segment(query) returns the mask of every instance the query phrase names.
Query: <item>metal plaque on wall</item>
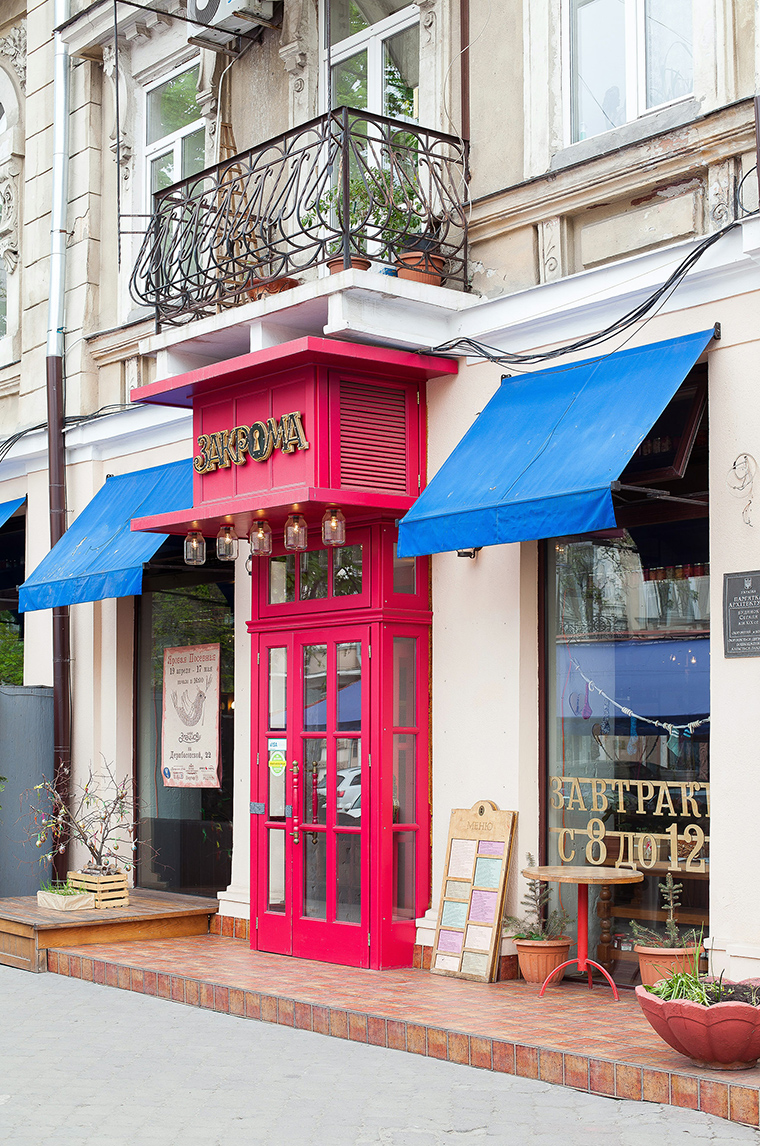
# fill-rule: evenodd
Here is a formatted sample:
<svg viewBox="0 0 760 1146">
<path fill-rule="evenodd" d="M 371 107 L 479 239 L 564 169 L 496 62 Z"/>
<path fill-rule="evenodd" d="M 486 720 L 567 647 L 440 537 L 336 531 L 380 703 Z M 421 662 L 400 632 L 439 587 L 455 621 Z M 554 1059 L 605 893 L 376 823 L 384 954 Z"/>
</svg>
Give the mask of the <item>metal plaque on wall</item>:
<svg viewBox="0 0 760 1146">
<path fill-rule="evenodd" d="M 755 657 L 760 656 L 760 571 L 724 574 L 723 610 L 724 614 L 724 654 L 726 658 Z"/>
</svg>

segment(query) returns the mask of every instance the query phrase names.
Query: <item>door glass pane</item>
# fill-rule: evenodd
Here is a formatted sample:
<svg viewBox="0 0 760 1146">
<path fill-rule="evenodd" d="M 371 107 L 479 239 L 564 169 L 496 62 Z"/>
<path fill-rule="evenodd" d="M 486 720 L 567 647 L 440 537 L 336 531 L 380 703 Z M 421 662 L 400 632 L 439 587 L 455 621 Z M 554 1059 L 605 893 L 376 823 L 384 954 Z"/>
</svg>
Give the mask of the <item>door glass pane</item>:
<svg viewBox="0 0 760 1146">
<path fill-rule="evenodd" d="M 304 823 L 326 824 L 327 780 L 327 759 L 326 740 L 322 738 L 303 740 L 303 804 L 302 819 Z"/>
<path fill-rule="evenodd" d="M 182 179 L 186 178 L 203 170 L 205 165 L 205 130 L 203 128 L 191 133 L 182 138 Z"/>
<path fill-rule="evenodd" d="M 408 6 L 410 0 L 329 0 L 330 8 L 330 38 L 333 45 L 359 32 L 367 30 L 371 25 Z"/>
<path fill-rule="evenodd" d="M 364 50 L 335 65 L 332 69 L 332 107 L 346 106 L 362 110 L 367 110 L 367 52 Z"/>
<path fill-rule="evenodd" d="M 390 117 L 417 120 L 418 114 L 420 41 L 419 23 L 385 40 L 384 45 L 384 114 Z"/>
<path fill-rule="evenodd" d="M 396 637 L 393 642 L 393 725 L 398 729 L 416 726 L 415 674 L 416 638 Z"/>
<path fill-rule="evenodd" d="M 338 833 L 337 838 L 337 889 L 336 918 L 341 921 L 358 923 L 361 919 L 361 835 L 357 833 Z"/>
<path fill-rule="evenodd" d="M 393 919 L 412 919 L 415 915 L 414 883 L 415 879 L 415 845 L 416 833 L 400 831 L 393 833 Z"/>
<path fill-rule="evenodd" d="M 327 645 L 306 645 L 303 649 L 304 705 L 304 729 L 314 731 L 325 731 L 327 726 L 327 676 L 326 672 L 327 656 Z"/>
<path fill-rule="evenodd" d="M 314 551 L 305 552 L 300 555 L 300 600 L 323 599 L 328 597 L 328 569 L 329 553 L 327 549 L 322 549 Z"/>
<path fill-rule="evenodd" d="M 336 786 L 336 801 L 335 816 L 338 823 L 357 827 L 361 826 L 361 779 L 360 742 L 358 738 L 341 738 L 336 741 L 337 753 Z"/>
<path fill-rule="evenodd" d="M 270 730 L 286 730 L 287 723 L 287 649 L 282 647 L 268 649 L 269 664 L 268 707 L 268 725 Z"/>
<path fill-rule="evenodd" d="M 269 829 L 268 834 L 268 910 L 280 913 L 285 913 L 285 832 L 280 829 Z"/>
<path fill-rule="evenodd" d="M 679 98 L 692 92 L 693 86 L 692 26 L 692 0 L 645 0 L 647 108 Z"/>
<path fill-rule="evenodd" d="M 416 822 L 416 807 L 415 800 L 416 778 L 415 759 L 416 737 L 411 735 L 393 734 L 393 822 L 408 824 Z"/>
<path fill-rule="evenodd" d="M 286 786 L 286 758 L 287 742 L 284 738 L 269 738 L 267 742 L 268 763 L 268 804 L 267 811 L 269 819 L 285 818 Z"/>
<path fill-rule="evenodd" d="M 303 916 L 309 918 L 326 919 L 326 832 L 306 832 L 301 835 L 304 869 L 304 887 Z"/>
<path fill-rule="evenodd" d="M 147 96 L 147 140 L 149 144 L 175 132 L 200 118 L 200 109 L 196 99 L 199 67 L 197 66 L 153 89 Z"/>
<path fill-rule="evenodd" d="M 337 547 L 333 549 L 333 596 L 345 596 L 358 594 L 362 593 L 362 571 L 363 549 L 361 545 Z"/>
<path fill-rule="evenodd" d="M 337 659 L 337 730 L 342 731 L 358 730 L 361 726 L 361 646 L 360 641 L 336 645 Z"/>
<path fill-rule="evenodd" d="M 295 554 L 272 556 L 269 561 L 269 604 L 275 604 L 291 603 L 295 601 Z"/>
<path fill-rule="evenodd" d="M 414 594 L 416 591 L 416 559 L 413 557 L 399 558 L 397 554 L 397 546 L 394 542 L 393 551 L 393 593 Z"/>
<path fill-rule="evenodd" d="M 625 5 L 617 0 L 576 0 L 574 7 L 574 34 L 572 72 L 573 94 L 573 140 L 580 140 L 601 133 L 626 122 Z"/>
<path fill-rule="evenodd" d="M 173 149 L 151 161 L 151 192 L 155 193 L 164 189 L 175 182 L 174 169 L 174 152 Z"/>
</svg>

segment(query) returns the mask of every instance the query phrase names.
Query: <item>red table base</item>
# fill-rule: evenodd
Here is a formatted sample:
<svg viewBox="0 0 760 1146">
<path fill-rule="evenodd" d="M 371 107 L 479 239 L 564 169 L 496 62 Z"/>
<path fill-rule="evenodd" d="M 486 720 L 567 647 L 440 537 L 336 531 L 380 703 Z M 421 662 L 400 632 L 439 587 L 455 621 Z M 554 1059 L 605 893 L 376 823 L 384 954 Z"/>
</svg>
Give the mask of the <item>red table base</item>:
<svg viewBox="0 0 760 1146">
<path fill-rule="evenodd" d="M 619 995 L 615 984 L 608 972 L 601 966 L 588 958 L 588 884 L 578 883 L 578 934 L 577 941 L 578 955 L 576 959 L 569 960 L 553 970 L 543 983 L 539 996 L 542 997 L 548 984 L 556 973 L 576 963 L 581 973 L 586 972 L 588 976 L 588 987 L 592 988 L 592 973 L 590 968 L 594 967 L 600 971 L 611 987 L 615 1000 L 619 1000 Z"/>
</svg>

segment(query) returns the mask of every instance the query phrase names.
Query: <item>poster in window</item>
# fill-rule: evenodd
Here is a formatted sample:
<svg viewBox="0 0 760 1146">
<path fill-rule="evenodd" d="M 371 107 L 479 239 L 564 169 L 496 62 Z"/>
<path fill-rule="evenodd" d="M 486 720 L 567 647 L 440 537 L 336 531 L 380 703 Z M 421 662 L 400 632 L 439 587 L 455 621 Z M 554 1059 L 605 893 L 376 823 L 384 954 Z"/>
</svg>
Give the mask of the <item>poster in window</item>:
<svg viewBox="0 0 760 1146">
<path fill-rule="evenodd" d="M 161 768 L 164 787 L 220 788 L 220 644 L 213 644 L 166 648 L 164 654 L 162 719 L 162 749 Z"/>
</svg>

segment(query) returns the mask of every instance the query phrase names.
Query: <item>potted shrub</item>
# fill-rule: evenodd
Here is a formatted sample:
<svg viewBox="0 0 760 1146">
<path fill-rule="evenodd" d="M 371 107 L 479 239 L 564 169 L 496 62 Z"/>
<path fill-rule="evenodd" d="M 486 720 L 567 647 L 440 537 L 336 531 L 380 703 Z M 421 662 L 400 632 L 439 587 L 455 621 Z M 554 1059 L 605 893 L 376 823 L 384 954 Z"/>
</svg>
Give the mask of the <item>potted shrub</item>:
<svg viewBox="0 0 760 1146">
<path fill-rule="evenodd" d="M 90 892 L 85 892 L 74 886 L 68 881 L 59 881 L 53 880 L 42 885 L 41 889 L 37 892 L 37 900 L 38 906 L 51 910 L 64 911 L 95 908 L 96 903 L 94 894 Z"/>
<path fill-rule="evenodd" d="M 641 980 L 644 986 L 651 986 L 675 972 L 684 972 L 695 963 L 701 945 L 701 938 L 693 928 L 682 932 L 677 923 L 676 910 L 680 905 L 679 896 L 683 884 L 675 884 L 670 872 L 659 888 L 667 914 L 664 934 L 631 920 L 631 930 L 634 943 L 634 951 L 638 954 Z"/>
<path fill-rule="evenodd" d="M 529 879 L 527 892 L 521 902 L 527 913 L 522 918 L 508 917 L 505 921 L 505 933 L 511 937 L 517 949 L 520 972 L 525 980 L 532 983 L 543 983 L 551 973 L 567 961 L 572 939 L 563 933 L 570 922 L 570 916 L 563 910 L 553 910 L 547 914 L 549 895 L 549 887 L 536 879 Z M 552 978 L 550 985 L 557 985 L 564 977 L 564 969 Z M 534 857 L 528 852 L 527 861 L 529 867 L 535 867 Z"/>
<path fill-rule="evenodd" d="M 366 255 L 366 234 L 354 235 L 353 233 L 372 221 L 373 211 L 369 188 L 363 179 L 352 179 L 350 183 L 349 198 L 348 224 L 351 234 L 351 247 L 350 264 L 352 268 L 367 270 L 371 268 L 371 260 Z M 334 213 L 337 218 L 339 228 L 343 226 L 343 200 L 342 185 L 336 185 L 319 198 L 313 211 L 308 212 L 302 219 L 303 228 L 329 224 Z M 328 243 L 327 252 L 331 257 L 326 261 L 331 274 L 339 273 L 344 269 L 343 240 L 337 237 Z"/>
<path fill-rule="evenodd" d="M 690 969 L 673 972 L 654 986 L 637 986 L 636 994 L 645 1016 L 654 1029 L 666 1043 L 679 1053 L 689 1057 L 696 1066 L 720 1070 L 752 1069 L 760 1056 L 760 988 L 755 980 L 730 984 L 720 980 L 701 979 L 698 972 L 697 954 Z"/>
</svg>

